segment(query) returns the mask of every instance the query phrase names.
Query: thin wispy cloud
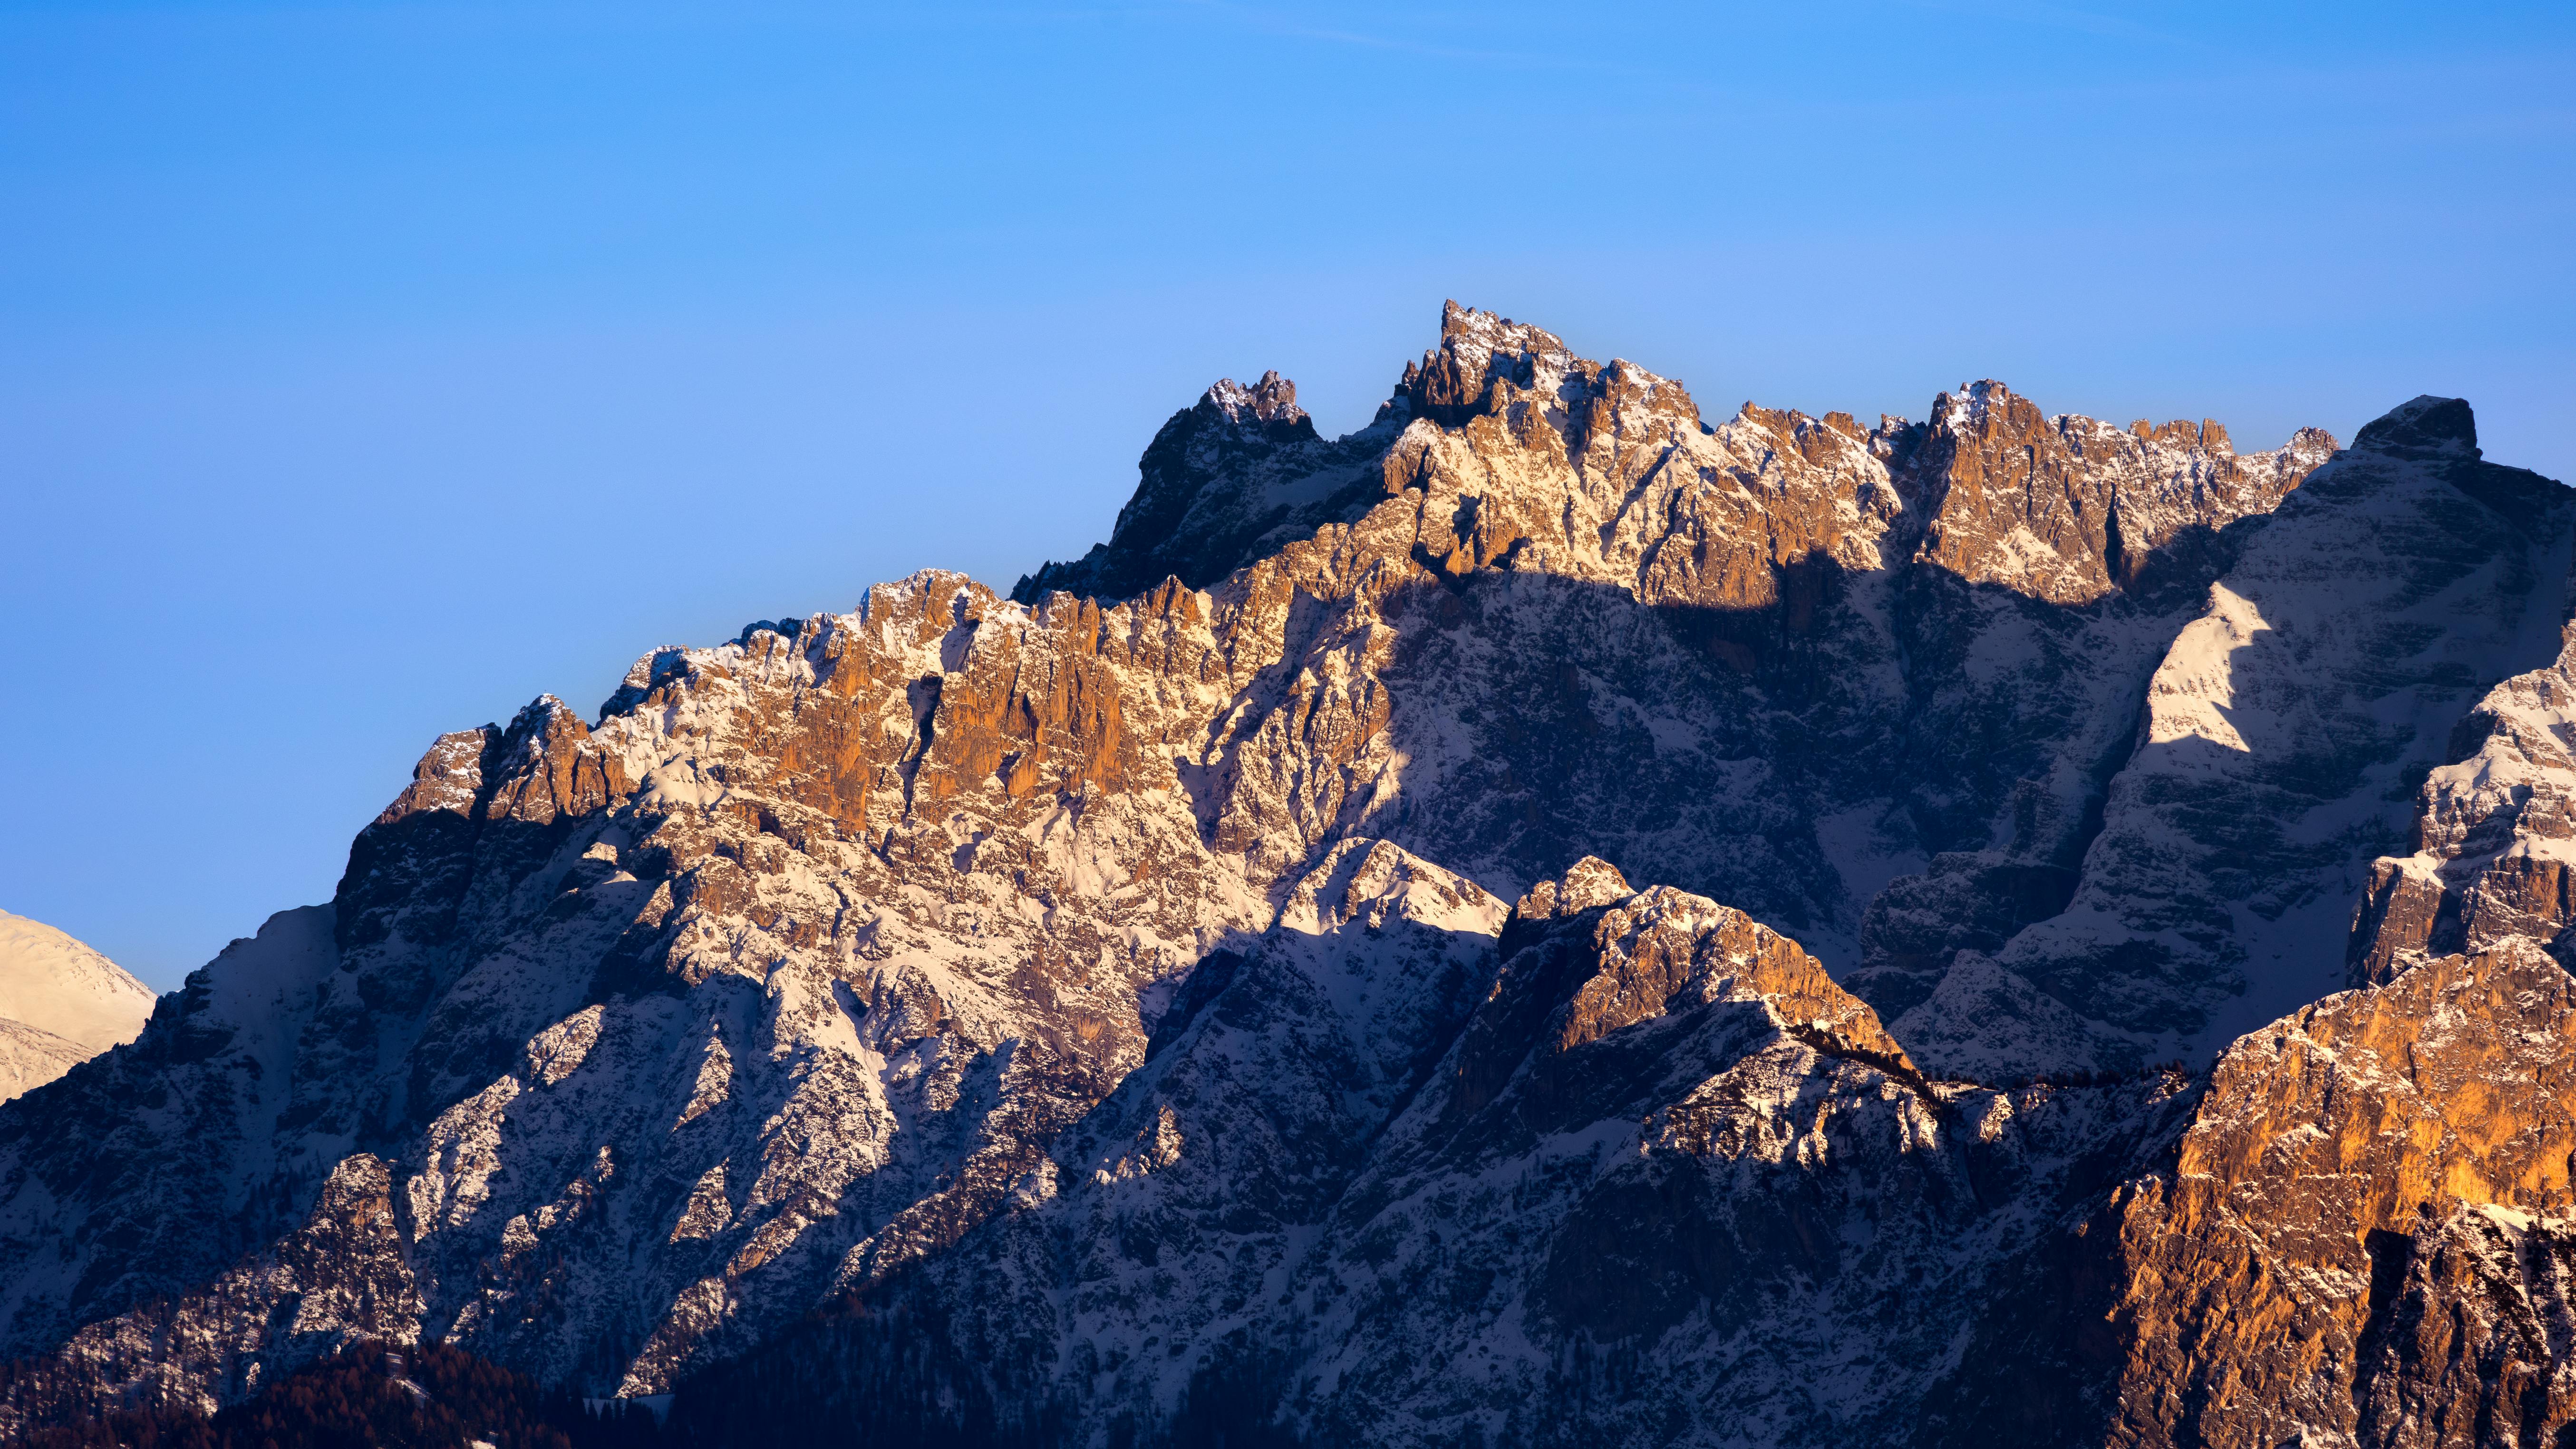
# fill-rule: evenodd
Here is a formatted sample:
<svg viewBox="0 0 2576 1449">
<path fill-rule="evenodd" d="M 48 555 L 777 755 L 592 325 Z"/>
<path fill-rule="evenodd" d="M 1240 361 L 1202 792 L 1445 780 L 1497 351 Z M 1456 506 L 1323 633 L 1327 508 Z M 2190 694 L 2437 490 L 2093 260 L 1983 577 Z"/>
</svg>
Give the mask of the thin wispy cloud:
<svg viewBox="0 0 2576 1449">
<path fill-rule="evenodd" d="M 2181 36 L 2125 17 L 2029 0 L 1979 0 L 1975 3 L 1960 3 L 1956 0 L 1896 0 L 1906 8 L 1931 12 L 1971 16 L 2080 32 L 2109 38 L 2143 41 L 2205 49 L 2208 43 Z"/>
<path fill-rule="evenodd" d="M 1270 35 L 1451 61 L 1594 73 L 1647 73 L 1635 67 L 1605 65 L 1601 62 L 1539 52 L 1450 45 L 1335 26 L 1315 25 L 1284 17 L 1258 7 L 1230 4 L 1222 0 L 1188 0 L 1186 8 L 1222 17 L 1238 25 Z"/>
</svg>

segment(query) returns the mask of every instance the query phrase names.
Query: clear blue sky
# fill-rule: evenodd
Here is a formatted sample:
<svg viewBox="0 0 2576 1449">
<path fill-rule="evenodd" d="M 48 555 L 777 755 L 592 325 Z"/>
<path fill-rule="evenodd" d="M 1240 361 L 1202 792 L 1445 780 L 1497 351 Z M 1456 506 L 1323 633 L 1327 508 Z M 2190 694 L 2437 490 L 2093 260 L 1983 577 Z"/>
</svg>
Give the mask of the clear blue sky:
<svg viewBox="0 0 2576 1449">
<path fill-rule="evenodd" d="M 62 925 L 164 988 L 274 910 L 328 898 L 353 832 L 396 793 L 428 740 L 555 691 L 587 711 L 653 645 L 720 640 L 751 618 L 850 606 L 869 582 L 940 564 L 996 583 L 1103 536 L 1154 428 L 1217 377 L 1283 370 L 1328 432 L 1359 426 L 1455 295 L 1684 379 L 1712 416 L 1741 402 L 1920 416 L 1937 389 L 1995 375 L 2056 411 L 2220 418 L 2249 447 L 2313 422 L 2341 434 L 2419 391 L 2472 398 L 2493 458 L 2576 474 L 2576 7 L 2339 5 L 1293 6 L 456 5 L 12 4 L 0 18 L 0 616 L 0 906 Z"/>
</svg>

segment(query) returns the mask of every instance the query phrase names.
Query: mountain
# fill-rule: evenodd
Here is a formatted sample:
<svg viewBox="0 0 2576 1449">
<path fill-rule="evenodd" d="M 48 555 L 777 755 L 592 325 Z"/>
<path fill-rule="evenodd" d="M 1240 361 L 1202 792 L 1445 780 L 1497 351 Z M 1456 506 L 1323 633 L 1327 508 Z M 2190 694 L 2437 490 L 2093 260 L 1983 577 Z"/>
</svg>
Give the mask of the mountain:
<svg viewBox="0 0 2576 1449">
<path fill-rule="evenodd" d="M 495 1449 L 650 1449 L 664 1440 L 647 1407 L 583 1401 L 455 1349 L 434 1345 L 361 1343 L 348 1347 L 282 1378 L 258 1396 L 210 1416 L 182 1408 L 113 1410 L 84 1422 L 39 1428 L 15 1440 L 29 1449 L 93 1449 L 99 1445 L 150 1445 L 160 1449 L 457 1449 L 481 1443 Z"/>
<path fill-rule="evenodd" d="M 62 1075 L 74 1066 L 138 1036 L 154 1008 L 155 994 L 112 961 L 57 928 L 0 910 L 0 1098 L 15 1097 Z"/>
<path fill-rule="evenodd" d="M 557 699 L 440 739 L 353 849 L 332 903 L 285 913 L 196 973 L 135 1043 L 0 1111 L 0 1340 L 81 1403 L 230 1403 L 347 1344 L 437 1341 L 590 1394 L 674 1393 L 675 1433 L 862 1443 L 2371 1443 L 2540 1443 L 2576 1414 L 2567 1336 L 2568 1100 L 2569 583 L 2576 494 L 2481 456 L 2466 403 L 2419 397 L 2339 444 L 2316 430 L 2243 454 L 2216 422 L 2115 425 L 2054 414 L 1990 381 L 1937 395 L 1924 422 L 1743 409 L 1712 425 L 1678 383 L 1455 303 L 1368 428 L 1325 441 L 1282 379 L 1219 384 L 1157 434 L 1109 541 L 999 593 L 952 573 L 875 586 L 850 612 L 755 623 L 721 646 L 654 650 L 588 722 Z M 0 1415 L 33 1423 L 39 1400 L 0 1389 Z"/>
</svg>

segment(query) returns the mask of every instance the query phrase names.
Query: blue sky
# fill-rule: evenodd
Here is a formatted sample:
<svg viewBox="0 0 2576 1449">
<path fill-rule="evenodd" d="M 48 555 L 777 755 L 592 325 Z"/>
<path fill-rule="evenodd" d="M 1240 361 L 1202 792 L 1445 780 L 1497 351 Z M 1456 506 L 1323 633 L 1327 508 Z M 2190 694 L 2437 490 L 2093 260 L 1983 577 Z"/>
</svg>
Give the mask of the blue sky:
<svg viewBox="0 0 2576 1449">
<path fill-rule="evenodd" d="M 2419 391 L 2469 396 L 2494 458 L 2576 476 L 2576 9 L 2553 6 L 1881 4 L 1797 6 L 870 6 L 54 4 L 14 0 L 0 11 L 0 612 L 12 649 L 0 710 L 0 906 L 71 929 L 164 989 L 276 909 L 328 899 L 353 833 L 398 791 L 428 740 L 554 691 L 587 711 L 648 648 L 729 637 L 746 619 L 850 606 L 869 582 L 945 565 L 997 584 L 1103 536 L 1154 428 L 1217 377 L 1281 369 L 1328 432 L 1359 426 L 1454 295 L 1683 379 L 1712 417 L 1743 402 L 1919 416 L 1938 389 L 1994 375 L 2058 412 L 2221 419 L 2249 447 L 2313 422 L 2341 435 Z"/>
</svg>

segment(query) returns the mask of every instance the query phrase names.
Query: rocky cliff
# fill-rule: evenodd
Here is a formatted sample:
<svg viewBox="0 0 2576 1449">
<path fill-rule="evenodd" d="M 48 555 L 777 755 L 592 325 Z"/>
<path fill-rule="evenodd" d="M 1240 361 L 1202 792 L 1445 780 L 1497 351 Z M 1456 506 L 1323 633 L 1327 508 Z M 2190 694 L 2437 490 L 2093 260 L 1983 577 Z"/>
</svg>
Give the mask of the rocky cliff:
<svg viewBox="0 0 2576 1449">
<path fill-rule="evenodd" d="M 678 1392 L 678 1421 L 723 1440 L 747 1397 L 825 1441 L 1486 1443 L 2536 1443 L 2559 1423 L 2565 1158 L 2550 1047 L 2562 1028 L 2568 589 L 2576 509 L 2556 484 L 2482 460 L 2465 403 L 2418 398 L 2339 447 L 2321 432 L 2240 454 L 2221 425 L 2055 417 L 1991 381 L 1936 396 L 1924 422 L 1743 409 L 1712 424 L 1677 382 L 1455 304 L 1368 428 L 1326 441 L 1281 378 L 1217 386 L 1158 433 L 1109 541 L 1000 595 L 954 574 L 873 587 L 851 612 L 756 623 L 722 646 L 656 650 L 588 722 L 555 699 L 440 741 L 359 840 L 331 904 L 284 914 L 195 975 L 134 1043 L 0 1113 L 0 1337 L 96 1401 L 225 1401 L 356 1339 L 448 1342 L 593 1393 Z"/>
</svg>

